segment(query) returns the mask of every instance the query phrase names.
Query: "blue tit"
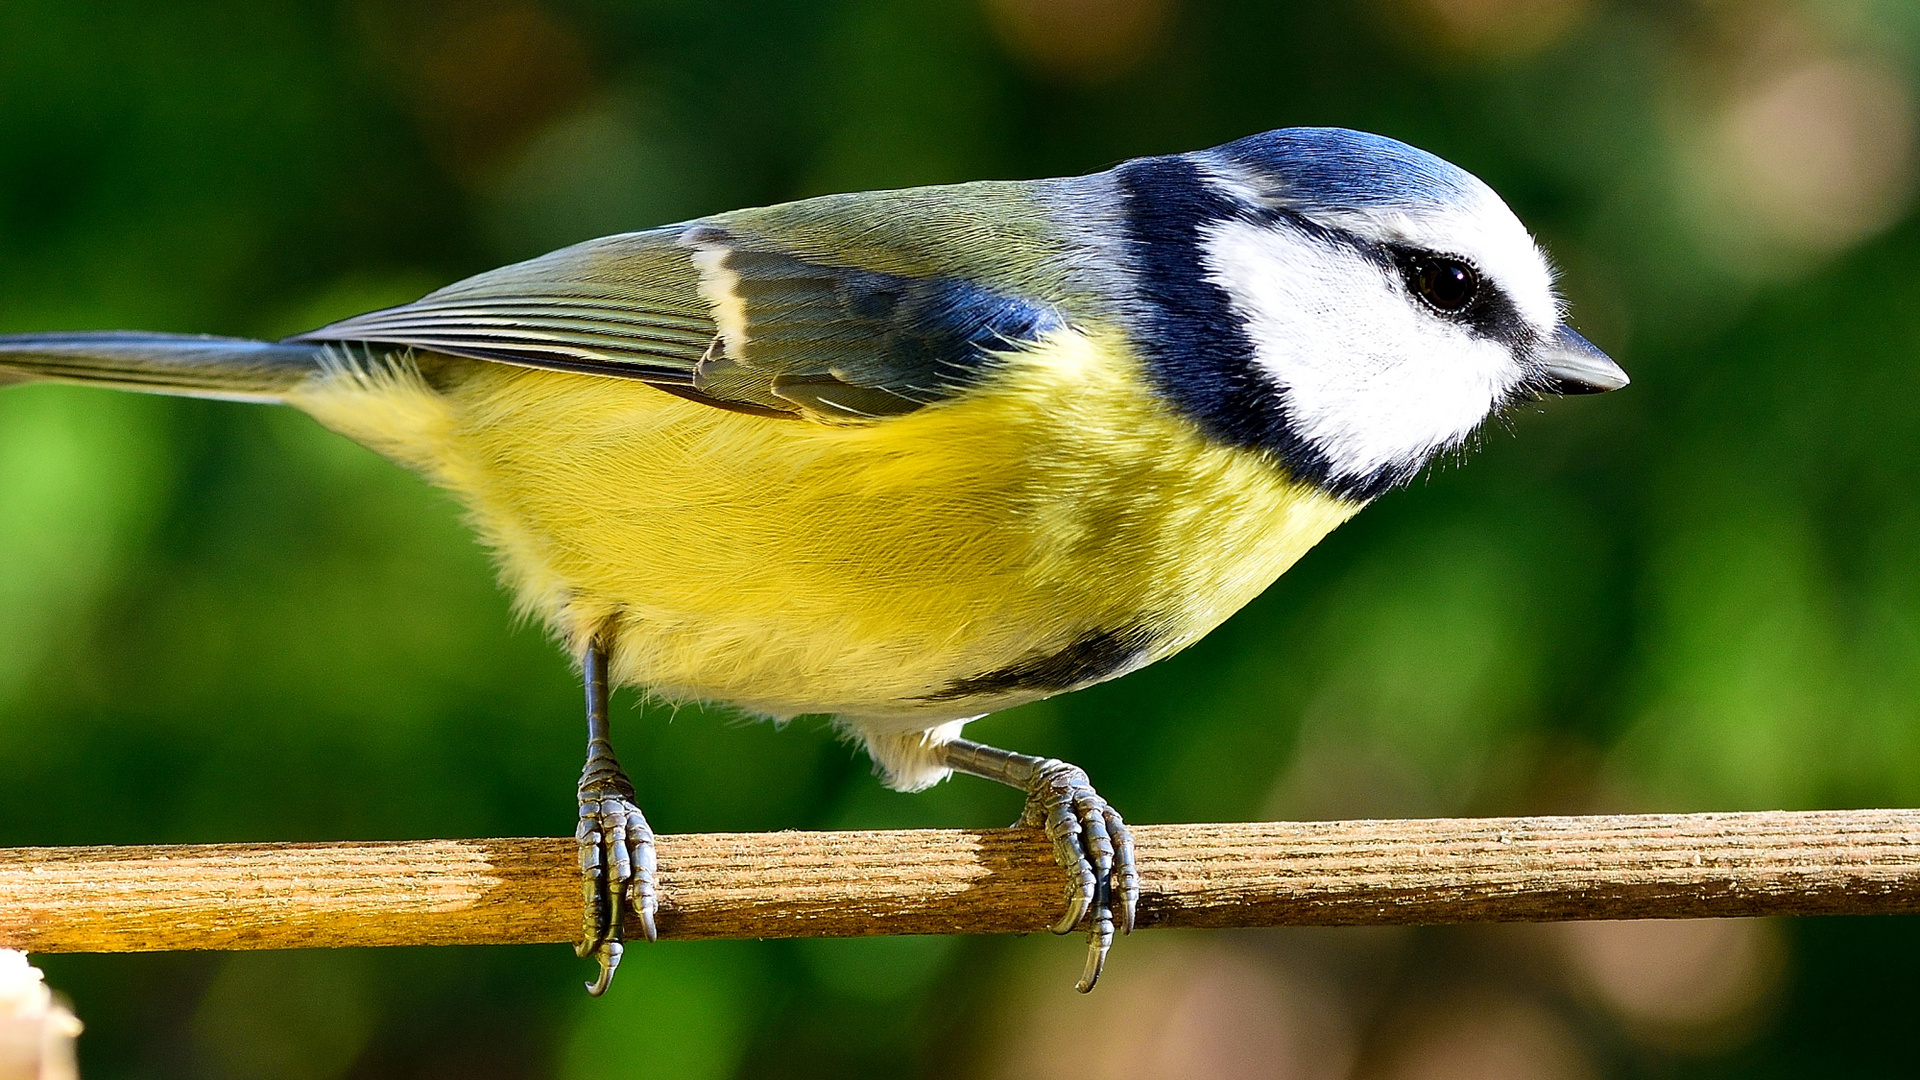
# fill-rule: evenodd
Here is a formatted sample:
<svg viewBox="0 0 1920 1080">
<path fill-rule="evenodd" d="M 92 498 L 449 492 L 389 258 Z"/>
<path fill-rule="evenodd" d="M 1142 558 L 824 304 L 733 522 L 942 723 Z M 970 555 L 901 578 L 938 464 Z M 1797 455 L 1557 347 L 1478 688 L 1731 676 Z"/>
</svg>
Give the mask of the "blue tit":
<svg viewBox="0 0 1920 1080">
<path fill-rule="evenodd" d="M 0 375 L 291 405 L 451 491 L 464 505 L 517 602 L 582 659 L 590 734 L 576 830 L 587 901 L 581 955 L 599 958 L 598 993 L 613 976 L 628 915 L 652 939 L 657 905 L 653 836 L 609 741 L 608 688 L 635 684 L 664 699 L 725 703 L 766 718 L 832 713 L 895 789 L 922 789 L 958 771 L 1025 790 L 1024 825 L 1044 830 L 1070 883 L 1058 933 L 1085 924 L 1091 944 L 1080 989 L 1092 987 L 1116 930 L 1131 929 L 1140 885 L 1127 826 L 1076 766 L 965 740 L 963 726 L 984 714 L 1118 677 L 1189 646 L 1258 594 L 1328 532 L 1519 400 L 1619 388 L 1627 375 L 1565 323 L 1548 264 L 1524 227 L 1487 184 L 1439 158 L 1391 139 L 1337 128 L 1278 129 L 1198 152 L 1133 160 L 1094 175 L 827 196 L 596 239 L 458 282 L 406 305 L 356 316 L 276 343 L 114 331 L 0 337 Z"/>
</svg>

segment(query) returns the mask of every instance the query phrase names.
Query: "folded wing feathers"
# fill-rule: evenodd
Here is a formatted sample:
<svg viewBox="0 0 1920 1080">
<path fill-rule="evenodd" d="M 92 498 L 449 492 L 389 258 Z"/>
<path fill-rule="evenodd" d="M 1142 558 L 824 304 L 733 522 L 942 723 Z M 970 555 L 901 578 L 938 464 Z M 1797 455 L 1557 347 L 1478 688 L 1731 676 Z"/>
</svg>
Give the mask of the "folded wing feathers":
<svg viewBox="0 0 1920 1080">
<path fill-rule="evenodd" d="M 984 352 L 1004 342 L 1011 347 L 1061 324 L 1053 309 L 952 279 L 921 279 L 810 262 L 756 241 L 748 251 L 735 236 L 710 226 L 608 237 L 455 284 L 407 305 L 360 315 L 290 339 L 295 342 L 365 343 L 417 348 L 482 360 L 640 380 L 722 407 L 835 422 L 859 421 L 905 413 L 964 389 L 981 378 Z M 718 309 L 703 297 L 696 247 L 714 264 L 724 261 L 727 293 L 746 313 L 746 349 L 722 347 Z"/>
</svg>

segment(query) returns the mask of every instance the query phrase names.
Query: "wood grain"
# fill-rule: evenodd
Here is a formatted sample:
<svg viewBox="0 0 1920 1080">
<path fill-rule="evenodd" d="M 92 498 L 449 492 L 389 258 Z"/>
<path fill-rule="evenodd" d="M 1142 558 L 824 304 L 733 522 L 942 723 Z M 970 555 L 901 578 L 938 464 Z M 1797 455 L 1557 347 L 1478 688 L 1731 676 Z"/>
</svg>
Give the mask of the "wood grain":
<svg viewBox="0 0 1920 1080">
<path fill-rule="evenodd" d="M 1852 811 L 1135 826 L 1143 881 L 1142 926 L 1227 927 L 1920 912 L 1920 810 Z M 383 842 L 0 849 L 0 945 L 37 953 L 566 941 L 578 933 L 581 897 L 570 839 L 514 838 Z M 1040 838 L 1015 829 L 669 835 L 659 838 L 662 936 L 684 939 L 1043 931 L 1059 911 L 1063 881 Z"/>
</svg>

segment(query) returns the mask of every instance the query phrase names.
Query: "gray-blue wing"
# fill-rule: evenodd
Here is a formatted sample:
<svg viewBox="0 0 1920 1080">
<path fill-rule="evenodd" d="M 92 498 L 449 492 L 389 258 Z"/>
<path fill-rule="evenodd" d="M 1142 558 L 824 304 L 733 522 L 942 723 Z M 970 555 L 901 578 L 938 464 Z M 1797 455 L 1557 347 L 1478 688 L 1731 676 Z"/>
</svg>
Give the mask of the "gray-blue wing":
<svg viewBox="0 0 1920 1080">
<path fill-rule="evenodd" d="M 289 340 L 413 348 L 484 360 L 639 380 L 722 407 L 833 422 L 857 421 L 907 412 L 965 390 L 991 368 L 995 356 L 1065 325 L 1052 303 L 996 289 L 959 275 L 915 276 L 829 262 L 709 221 L 590 241 L 451 285 L 410 304 L 349 318 Z"/>
</svg>

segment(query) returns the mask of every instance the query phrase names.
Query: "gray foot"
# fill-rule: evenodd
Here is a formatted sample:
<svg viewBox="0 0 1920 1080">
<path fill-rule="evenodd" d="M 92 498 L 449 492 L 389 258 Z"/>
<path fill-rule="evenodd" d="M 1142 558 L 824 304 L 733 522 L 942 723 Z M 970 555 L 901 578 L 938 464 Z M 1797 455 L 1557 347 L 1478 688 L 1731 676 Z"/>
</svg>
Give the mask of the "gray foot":
<svg viewBox="0 0 1920 1080">
<path fill-rule="evenodd" d="M 1139 895 L 1139 877 L 1131 835 L 1120 815 L 1094 790 L 1084 770 L 1059 760 L 1048 759 L 1040 762 L 1026 788 L 1028 797 L 1021 825 L 1044 828 L 1054 847 L 1055 858 L 1067 875 L 1065 916 L 1052 928 L 1057 935 L 1070 932 L 1085 919 L 1088 925 L 1089 949 L 1086 966 L 1076 987 L 1082 994 L 1091 990 L 1099 978 L 1118 923 L 1121 934 L 1131 933 Z"/>
<path fill-rule="evenodd" d="M 583 941 L 575 948 L 580 957 L 594 956 L 600 968 L 596 981 L 586 986 L 590 995 L 599 996 L 608 988 L 621 959 L 624 922 L 629 910 L 637 912 L 648 941 L 656 940 L 656 857 L 653 832 L 635 802 L 635 792 L 627 777 L 615 767 L 595 770 L 591 761 L 579 787 L 579 820 L 576 832 L 584 897 Z"/>
</svg>

